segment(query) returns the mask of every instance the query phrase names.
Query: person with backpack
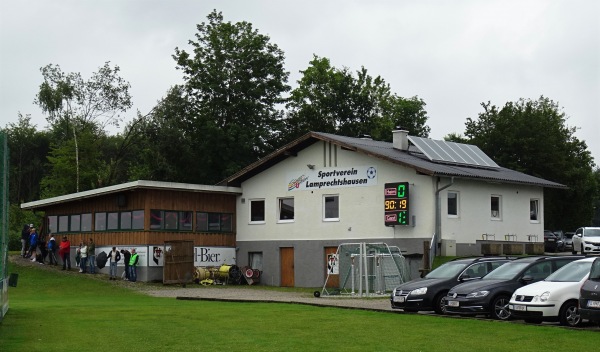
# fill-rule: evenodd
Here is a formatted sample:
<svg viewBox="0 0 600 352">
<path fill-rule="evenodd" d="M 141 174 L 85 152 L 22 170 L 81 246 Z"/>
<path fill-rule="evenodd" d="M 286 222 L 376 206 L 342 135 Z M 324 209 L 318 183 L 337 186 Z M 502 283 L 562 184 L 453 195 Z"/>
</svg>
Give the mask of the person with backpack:
<svg viewBox="0 0 600 352">
<path fill-rule="evenodd" d="M 134 247 L 131 251 L 131 255 L 129 263 L 130 274 L 129 277 L 129 281 L 134 282 L 138 281 L 137 280 L 137 268 L 136 268 L 139 258 L 135 248 Z"/>
<path fill-rule="evenodd" d="M 40 256 L 37 257 L 37 262 L 44 265 L 47 254 L 48 254 L 46 246 L 47 246 L 46 240 L 46 236 L 42 233 L 38 235 L 38 247 L 40 251 Z"/>
<path fill-rule="evenodd" d="M 109 268 L 109 272 L 110 276 L 109 280 L 115 280 L 117 279 L 116 274 L 117 276 L 117 264 L 121 257 L 120 252 L 115 248 L 117 247 L 112 247 L 112 251 L 109 252 L 108 257 L 110 261 Z"/>
<path fill-rule="evenodd" d="M 49 254 L 49 265 L 55 265 L 55 267 L 58 263 L 56 256 L 56 250 L 57 246 L 55 238 L 53 234 L 49 232 L 50 238 L 47 245 L 47 246 Z"/>
</svg>

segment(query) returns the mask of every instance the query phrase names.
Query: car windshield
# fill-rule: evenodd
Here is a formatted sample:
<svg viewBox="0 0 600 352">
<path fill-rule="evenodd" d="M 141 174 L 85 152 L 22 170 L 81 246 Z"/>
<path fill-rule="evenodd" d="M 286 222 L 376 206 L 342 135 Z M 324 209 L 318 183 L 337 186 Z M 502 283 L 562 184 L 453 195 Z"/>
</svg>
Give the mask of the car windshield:
<svg viewBox="0 0 600 352">
<path fill-rule="evenodd" d="M 443 279 L 450 278 L 455 276 L 466 267 L 467 263 L 460 263 L 450 262 L 444 264 L 427 274 L 424 278 L 431 279 Z"/>
<path fill-rule="evenodd" d="M 588 261 L 582 262 L 576 261 L 567 264 L 562 267 L 547 277 L 544 281 L 561 282 L 578 282 L 582 280 L 590 271 L 591 265 L 592 267 L 592 262 Z"/>
<path fill-rule="evenodd" d="M 499 267 L 482 278 L 488 280 L 506 280 L 513 279 L 517 275 L 525 268 L 531 263 L 527 262 L 522 262 L 524 263 L 516 262 L 509 262 Z"/>
<path fill-rule="evenodd" d="M 600 237 L 600 229 L 586 229 L 585 232 L 585 236 L 590 237 Z"/>
<path fill-rule="evenodd" d="M 596 259 L 595 261 L 594 259 L 593 265 L 592 265 L 589 278 L 592 280 L 600 280 L 600 259 Z"/>
</svg>

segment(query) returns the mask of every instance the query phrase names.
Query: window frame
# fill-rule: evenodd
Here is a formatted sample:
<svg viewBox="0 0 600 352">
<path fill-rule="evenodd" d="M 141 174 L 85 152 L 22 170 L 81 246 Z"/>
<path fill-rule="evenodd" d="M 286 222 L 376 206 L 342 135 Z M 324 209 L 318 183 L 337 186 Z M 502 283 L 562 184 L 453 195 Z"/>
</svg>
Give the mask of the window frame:
<svg viewBox="0 0 600 352">
<path fill-rule="evenodd" d="M 295 202 L 294 197 L 278 197 L 277 200 L 277 223 L 291 223 L 295 222 Z M 281 217 L 285 214 L 282 214 L 282 207 L 286 202 L 291 200 L 291 218 L 283 218 Z"/>
<path fill-rule="evenodd" d="M 533 223 L 540 223 L 540 199 L 535 198 L 531 198 L 530 201 L 530 222 Z M 535 204 L 535 214 L 532 211 L 532 205 Z M 534 217 L 533 219 L 533 215 L 535 215 L 535 219 Z"/>
<path fill-rule="evenodd" d="M 501 195 L 493 194 L 490 197 L 490 216 L 491 220 L 496 221 L 498 221 L 502 220 L 502 199 Z M 494 209 L 494 199 L 497 199 L 497 210 Z M 497 214 L 495 216 L 494 213 L 496 210 Z"/>
<path fill-rule="evenodd" d="M 447 194 L 447 205 L 446 203 L 447 209 L 447 217 L 450 218 L 459 218 L 460 216 L 460 192 L 458 191 L 448 191 Z M 455 202 L 454 207 L 455 213 L 451 213 L 450 210 L 451 210 L 450 201 L 452 198 L 449 196 L 452 194 L 456 195 L 453 199 L 455 199 Z"/>
<path fill-rule="evenodd" d="M 339 194 L 324 194 L 322 200 L 323 198 L 323 209 L 322 218 L 324 222 L 339 222 L 340 220 L 340 207 Z M 335 212 L 337 213 L 337 217 L 328 217 L 327 210 L 328 212 L 327 205 L 327 198 L 335 198 L 335 202 L 334 203 L 336 206 Z"/>
<path fill-rule="evenodd" d="M 150 209 L 150 219 L 151 223 L 150 227 L 150 231 L 159 231 L 182 232 L 193 232 L 194 227 L 193 218 L 193 211 L 181 210 Z M 191 227 L 188 229 L 181 229 L 180 224 L 181 214 L 189 213 L 191 216 Z M 160 215 L 160 223 L 157 228 L 152 226 L 157 226 L 152 224 L 153 216 L 157 211 Z M 167 217 L 173 217 L 174 215 L 175 219 L 170 219 L 167 224 Z M 175 227 L 167 227 L 167 225 L 173 226 Z"/>
<path fill-rule="evenodd" d="M 195 213 L 196 225 L 194 228 L 194 232 L 209 233 L 233 233 L 233 213 L 210 212 L 202 211 L 198 211 Z M 206 220 L 206 228 L 201 228 L 201 225 L 204 221 L 201 222 L 199 216 L 201 216 L 204 215 Z M 218 225 L 218 230 L 211 226 L 211 217 L 213 226 Z M 229 222 L 224 221 L 224 217 L 229 217 Z M 226 227 L 223 225 L 228 223 L 230 227 Z M 218 218 L 218 222 L 213 221 Z"/>
<path fill-rule="evenodd" d="M 265 224 L 266 222 L 266 202 L 264 198 L 257 198 L 255 199 L 250 199 L 249 202 L 249 209 L 248 213 L 249 219 L 249 224 Z M 253 210 L 256 210 L 255 209 L 252 204 L 256 204 L 259 203 L 262 202 L 262 215 L 262 220 L 253 220 Z M 257 214 L 257 215 L 261 215 L 261 214 Z"/>
</svg>

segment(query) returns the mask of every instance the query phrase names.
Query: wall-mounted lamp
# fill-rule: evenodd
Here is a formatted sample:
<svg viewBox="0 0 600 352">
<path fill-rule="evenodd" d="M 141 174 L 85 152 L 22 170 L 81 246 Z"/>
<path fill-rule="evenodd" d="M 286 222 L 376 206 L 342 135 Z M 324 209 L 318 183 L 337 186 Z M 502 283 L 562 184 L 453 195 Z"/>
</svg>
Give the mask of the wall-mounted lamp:
<svg viewBox="0 0 600 352">
<path fill-rule="evenodd" d="M 307 167 L 312 170 L 314 170 L 315 166 L 314 164 L 307 164 Z"/>
</svg>

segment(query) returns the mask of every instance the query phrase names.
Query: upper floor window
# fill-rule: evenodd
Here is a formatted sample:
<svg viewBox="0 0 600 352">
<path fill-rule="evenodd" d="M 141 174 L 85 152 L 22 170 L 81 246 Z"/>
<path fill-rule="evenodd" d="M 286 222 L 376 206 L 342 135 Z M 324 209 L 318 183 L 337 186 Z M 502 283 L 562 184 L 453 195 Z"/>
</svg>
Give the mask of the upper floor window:
<svg viewBox="0 0 600 352">
<path fill-rule="evenodd" d="M 265 200 L 263 199 L 256 199 L 254 200 L 250 200 L 250 223 L 264 223 L 265 221 Z"/>
<path fill-rule="evenodd" d="M 196 212 L 196 231 L 201 232 L 232 232 L 232 222 L 233 214 L 225 213 L 218 213 Z"/>
<path fill-rule="evenodd" d="M 496 195 L 492 195 L 491 198 L 491 209 L 490 207 L 491 213 L 491 218 L 497 220 L 501 219 L 501 196 Z"/>
<path fill-rule="evenodd" d="M 294 198 L 278 198 L 278 218 L 279 222 L 292 222 L 294 219 Z"/>
<path fill-rule="evenodd" d="M 448 191 L 447 196 L 447 213 L 448 217 L 458 217 L 459 203 L 459 193 L 455 191 Z"/>
<path fill-rule="evenodd" d="M 530 220 L 533 222 L 539 222 L 539 200 L 537 199 L 531 199 L 530 202 Z"/>
<path fill-rule="evenodd" d="M 339 195 L 325 195 L 323 198 L 323 217 L 324 221 L 339 221 Z"/>
<path fill-rule="evenodd" d="M 134 211 L 112 212 L 105 212 L 95 213 L 94 227 L 95 231 L 106 231 L 129 230 L 144 230 L 144 210 L 136 210 Z"/>
</svg>

